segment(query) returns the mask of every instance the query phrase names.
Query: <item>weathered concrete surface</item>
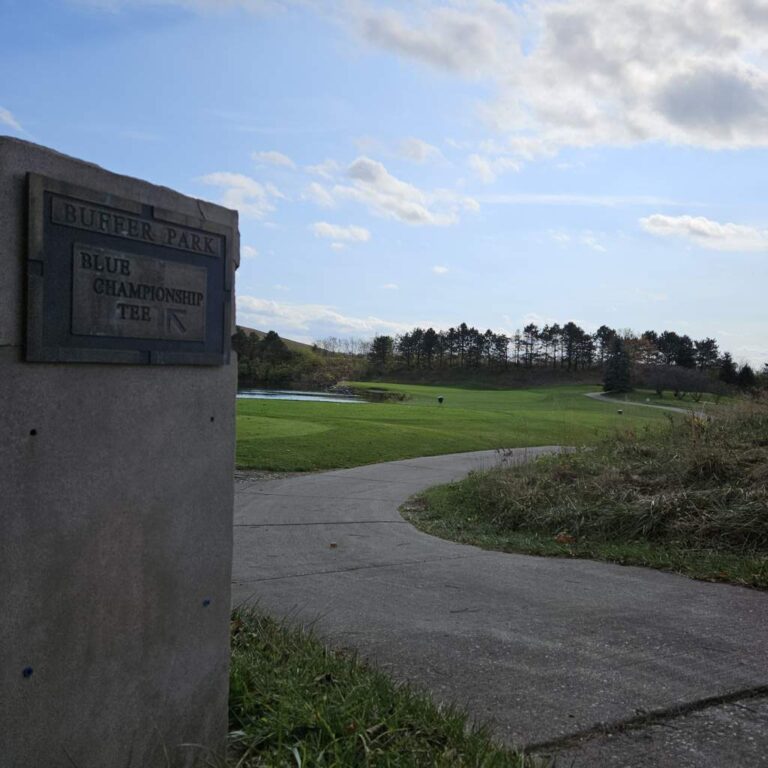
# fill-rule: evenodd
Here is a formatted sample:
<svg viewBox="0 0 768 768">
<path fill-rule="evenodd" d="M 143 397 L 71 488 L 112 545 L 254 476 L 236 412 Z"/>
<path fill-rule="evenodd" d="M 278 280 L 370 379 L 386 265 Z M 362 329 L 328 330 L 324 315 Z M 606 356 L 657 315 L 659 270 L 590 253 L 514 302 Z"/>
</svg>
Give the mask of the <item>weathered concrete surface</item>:
<svg viewBox="0 0 768 768">
<path fill-rule="evenodd" d="M 438 699 L 461 704 L 509 743 L 532 745 L 637 716 L 637 711 L 663 709 L 768 683 L 768 595 L 756 591 L 696 581 L 646 569 L 575 560 L 551 559 L 489 552 L 440 540 L 419 532 L 400 518 L 396 507 L 415 491 L 461 477 L 471 469 L 495 464 L 498 454 L 486 452 L 409 460 L 281 480 L 237 484 L 233 596 L 235 603 L 256 602 L 270 613 L 313 622 L 334 642 L 358 649 L 397 677 L 427 687 Z M 768 725 L 760 734 L 761 743 L 729 738 L 735 765 L 757 765 L 768 745 Z M 512 459 L 524 459 L 537 451 L 513 451 Z"/>
<path fill-rule="evenodd" d="M 596 765 L 611 768 L 720 768 L 724 766 L 768 766 L 768 746 L 765 741 L 768 728 L 768 697 L 763 696 L 720 705 L 715 705 L 682 717 L 671 718 L 642 727 L 612 733 L 584 741 L 555 753 L 556 765 L 563 768 L 591 768 Z"/>
<path fill-rule="evenodd" d="M 4 768 L 114 766 L 125 768 L 166 765 L 165 749 L 175 765 L 187 765 L 200 751 L 176 746 L 186 741 L 221 751 L 227 727 L 227 678 L 232 529 L 235 365 L 212 367 L 23 363 L 23 269 L 25 253 L 26 171 L 33 171 L 195 216 L 202 215 L 237 226 L 235 213 L 22 142 L 0 138 L 0 601 L 0 764 Z"/>
</svg>

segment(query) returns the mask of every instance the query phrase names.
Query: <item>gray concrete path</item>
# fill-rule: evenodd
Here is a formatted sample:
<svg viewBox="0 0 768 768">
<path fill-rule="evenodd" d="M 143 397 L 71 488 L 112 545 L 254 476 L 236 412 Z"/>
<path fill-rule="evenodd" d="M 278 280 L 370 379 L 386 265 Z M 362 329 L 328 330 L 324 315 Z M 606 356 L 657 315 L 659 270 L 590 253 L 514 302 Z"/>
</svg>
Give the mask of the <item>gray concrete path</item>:
<svg viewBox="0 0 768 768">
<path fill-rule="evenodd" d="M 668 406 L 632 401 L 621 401 L 614 398 L 603 392 L 584 393 L 587 397 L 620 407 L 631 406 L 635 406 L 651 408 L 684 414 L 689 414 L 692 412 L 698 417 L 703 418 L 707 415 L 705 411 L 692 408 L 687 408 L 672 406 Z"/>
<path fill-rule="evenodd" d="M 763 696 L 768 697 L 768 593 L 700 582 L 651 570 L 585 561 L 503 554 L 448 542 L 420 533 L 398 515 L 397 507 L 415 492 L 497 463 L 501 455 L 489 451 L 409 460 L 290 478 L 236 483 L 234 603 L 257 603 L 271 614 L 311 622 L 333 643 L 355 648 L 399 679 L 427 688 L 437 700 L 458 703 L 509 743 L 537 747 L 545 753 L 563 752 L 558 765 L 722 766 L 724 753 L 731 756 L 726 765 L 765 766 L 768 753 L 768 725 Z M 708 727 L 704 713 L 729 724 L 717 749 L 708 749 L 696 730 Z M 672 753 L 665 742 L 678 726 L 698 749 Z M 507 460 L 520 462 L 555 448 L 513 450 Z M 645 713 L 655 714 L 652 726 L 644 724 Z"/>
</svg>

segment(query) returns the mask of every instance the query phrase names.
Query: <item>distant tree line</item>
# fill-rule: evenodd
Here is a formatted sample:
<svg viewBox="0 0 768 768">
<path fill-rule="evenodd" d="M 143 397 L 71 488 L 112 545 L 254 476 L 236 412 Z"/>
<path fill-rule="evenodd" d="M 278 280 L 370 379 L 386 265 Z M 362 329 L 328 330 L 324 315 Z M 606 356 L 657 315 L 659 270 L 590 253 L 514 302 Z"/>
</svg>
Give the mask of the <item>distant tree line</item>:
<svg viewBox="0 0 768 768">
<path fill-rule="evenodd" d="M 371 341 L 367 339 L 355 337 L 344 337 L 328 336 L 314 341 L 313 348 L 315 351 L 326 352 L 332 354 L 340 354 L 364 356 L 369 352 L 371 345 Z"/>
<path fill-rule="evenodd" d="M 372 340 L 368 353 L 369 364 L 375 371 L 420 370 L 460 370 L 553 369 L 569 371 L 604 371 L 611 355 L 620 354 L 627 361 L 620 365 L 629 369 L 634 377 L 644 379 L 641 384 L 659 389 L 691 389 L 715 381 L 748 389 L 760 383 L 754 370 L 747 364 L 737 368 L 729 352 L 721 353 L 715 340 L 711 338 L 696 340 L 687 335 L 667 330 L 660 332 L 650 330 L 640 334 L 603 325 L 591 334 L 572 321 L 563 325 L 555 323 L 542 326 L 532 323 L 509 335 L 488 330 L 482 331 L 465 323 L 445 330 L 418 327 L 397 336 L 379 335 Z"/>
</svg>

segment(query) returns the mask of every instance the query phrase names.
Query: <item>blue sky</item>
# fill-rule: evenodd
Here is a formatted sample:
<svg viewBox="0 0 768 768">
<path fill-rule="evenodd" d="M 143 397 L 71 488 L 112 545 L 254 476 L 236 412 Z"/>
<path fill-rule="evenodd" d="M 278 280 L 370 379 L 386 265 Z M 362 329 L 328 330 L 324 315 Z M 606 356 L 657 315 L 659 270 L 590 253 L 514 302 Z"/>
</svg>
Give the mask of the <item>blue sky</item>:
<svg viewBox="0 0 768 768">
<path fill-rule="evenodd" d="M 238 276 L 238 318 L 241 323 L 310 342 L 330 335 L 364 337 L 430 324 L 443 329 L 460 321 L 509 333 L 529 322 L 575 321 L 587 328 L 671 329 L 698 338 L 713 336 L 740 361 L 768 362 L 768 0 L 567 0 L 410 2 L 263 0 L 0 0 L 0 132 L 40 143 L 109 168 L 240 209 L 243 260 Z"/>
</svg>

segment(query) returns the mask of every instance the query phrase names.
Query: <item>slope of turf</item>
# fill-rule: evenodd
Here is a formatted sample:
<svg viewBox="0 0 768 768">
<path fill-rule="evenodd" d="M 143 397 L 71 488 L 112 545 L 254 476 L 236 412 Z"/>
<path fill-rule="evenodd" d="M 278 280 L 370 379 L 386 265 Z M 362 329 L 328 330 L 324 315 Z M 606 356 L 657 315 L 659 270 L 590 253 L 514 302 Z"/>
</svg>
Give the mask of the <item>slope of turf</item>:
<svg viewBox="0 0 768 768">
<path fill-rule="evenodd" d="M 375 388 L 407 393 L 409 399 L 404 402 L 345 404 L 288 401 L 240 400 L 237 405 L 237 463 L 240 468 L 299 471 L 339 468 L 413 457 L 498 448 L 556 444 L 577 445 L 589 444 L 619 428 L 643 428 L 668 418 L 663 411 L 641 407 L 625 407 L 623 416 L 610 404 L 585 397 L 595 387 L 583 386 L 540 387 L 535 389 L 491 390 L 376 383 Z M 357 388 L 370 388 L 370 383 L 352 383 Z M 445 398 L 441 406 L 436 399 L 441 395 Z"/>
</svg>

